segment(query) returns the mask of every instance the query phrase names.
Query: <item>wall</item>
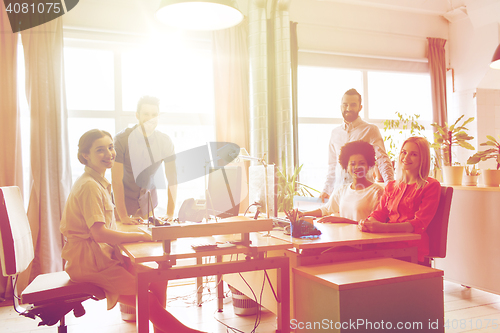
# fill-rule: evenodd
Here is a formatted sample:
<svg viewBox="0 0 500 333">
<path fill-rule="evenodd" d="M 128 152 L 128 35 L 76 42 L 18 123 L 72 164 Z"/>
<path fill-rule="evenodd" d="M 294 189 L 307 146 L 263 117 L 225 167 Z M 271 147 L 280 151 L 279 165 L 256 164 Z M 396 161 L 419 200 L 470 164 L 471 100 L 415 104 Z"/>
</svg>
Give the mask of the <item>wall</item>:
<svg viewBox="0 0 500 333">
<path fill-rule="evenodd" d="M 500 41 L 499 25 L 500 15 L 500 2 L 490 2 L 481 7 L 474 6 L 473 2 L 469 3 L 466 17 L 450 23 L 450 66 L 455 72 L 455 92 L 449 92 L 449 120 L 453 121 L 463 113 L 467 118 L 473 116 L 477 120 L 468 126 L 471 134 L 475 137 L 473 145 L 478 150 L 480 142 L 486 141 L 486 135 L 500 135 L 500 71 L 491 69 L 489 65 L 493 54 Z M 475 152 L 459 148 L 457 155 L 459 162 L 464 163 Z M 480 168 L 489 168 L 494 167 L 492 161 L 479 163 Z"/>
<path fill-rule="evenodd" d="M 418 61 L 426 61 L 427 37 L 448 38 L 448 22 L 442 17 L 435 15 L 410 12 L 403 12 L 380 8 L 368 7 L 328 1 L 292 0 L 290 7 L 290 20 L 298 22 L 298 34 L 299 50 L 309 50 L 344 55 L 367 56 L 376 58 L 399 59 Z"/>
</svg>

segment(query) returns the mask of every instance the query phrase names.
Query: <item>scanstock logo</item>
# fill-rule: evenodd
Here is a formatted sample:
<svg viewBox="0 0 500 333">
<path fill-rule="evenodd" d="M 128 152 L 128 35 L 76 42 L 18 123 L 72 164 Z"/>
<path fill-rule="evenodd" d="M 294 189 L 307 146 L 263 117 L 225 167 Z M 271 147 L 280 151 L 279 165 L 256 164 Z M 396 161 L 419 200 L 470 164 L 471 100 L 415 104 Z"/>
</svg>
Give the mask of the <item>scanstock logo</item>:
<svg viewBox="0 0 500 333">
<path fill-rule="evenodd" d="M 13 33 L 25 30 L 43 24 L 63 15 L 73 9 L 78 4 L 79 0 L 20 0 L 16 1 L 12 0 L 3 0 Z"/>
</svg>

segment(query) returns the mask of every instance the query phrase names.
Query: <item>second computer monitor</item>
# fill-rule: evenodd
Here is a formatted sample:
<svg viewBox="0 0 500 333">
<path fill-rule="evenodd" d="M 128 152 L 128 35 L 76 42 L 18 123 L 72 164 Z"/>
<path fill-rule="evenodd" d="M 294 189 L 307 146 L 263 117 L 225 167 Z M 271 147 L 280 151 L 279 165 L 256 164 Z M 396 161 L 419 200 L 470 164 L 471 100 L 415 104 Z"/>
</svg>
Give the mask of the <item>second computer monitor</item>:
<svg viewBox="0 0 500 333">
<path fill-rule="evenodd" d="M 238 215 L 241 201 L 241 180 L 242 174 L 240 166 L 226 166 L 219 168 L 210 168 L 208 178 L 208 183 L 206 197 L 207 210 L 209 215 L 224 218 Z"/>
</svg>

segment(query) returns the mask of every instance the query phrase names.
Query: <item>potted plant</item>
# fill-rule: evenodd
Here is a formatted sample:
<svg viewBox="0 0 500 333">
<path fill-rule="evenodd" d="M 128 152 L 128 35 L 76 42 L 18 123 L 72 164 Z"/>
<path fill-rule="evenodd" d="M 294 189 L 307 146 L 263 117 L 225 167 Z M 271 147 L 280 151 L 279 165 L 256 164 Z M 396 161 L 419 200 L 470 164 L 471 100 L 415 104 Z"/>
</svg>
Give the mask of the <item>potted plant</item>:
<svg viewBox="0 0 500 333">
<path fill-rule="evenodd" d="M 278 185 L 277 196 L 277 212 L 284 212 L 289 211 L 293 209 L 293 200 L 294 196 L 308 196 L 313 197 L 314 195 L 311 191 L 315 192 L 320 193 L 319 191 L 298 181 L 298 177 L 303 165 L 299 165 L 301 166 L 296 167 L 293 174 L 287 174 L 286 169 L 281 170 L 279 167 L 277 170 L 277 181 Z M 282 165 L 285 165 L 285 161 L 282 157 Z"/>
<path fill-rule="evenodd" d="M 478 151 L 468 159 L 467 164 L 475 164 L 481 161 L 485 161 L 489 159 L 496 159 L 496 169 L 490 170 L 491 169 L 483 170 L 483 181 L 486 186 L 498 187 L 500 183 L 500 143 L 493 136 L 487 135 L 488 141 L 481 143 L 480 142 L 480 146 L 487 146 L 494 147 L 483 151 Z"/>
<path fill-rule="evenodd" d="M 478 170 L 474 164 L 471 168 L 471 166 L 465 166 L 465 173 L 462 185 L 467 186 L 475 186 L 477 185 L 477 181 L 480 174 L 479 169 Z"/>
<path fill-rule="evenodd" d="M 396 112 L 398 119 L 389 119 L 384 121 L 384 136 L 383 138 L 385 143 L 386 151 L 394 166 L 395 162 L 397 158 L 398 150 L 404 140 L 411 136 L 418 136 L 425 137 L 425 127 L 419 123 L 420 114 L 409 115 Z M 433 153 L 431 156 L 431 176 L 439 180 L 441 175 L 439 163 L 437 161 L 437 156 Z M 376 165 L 374 169 L 375 177 L 379 182 L 383 182 L 383 179 Z M 395 132 L 392 130 L 399 130 Z"/>
<path fill-rule="evenodd" d="M 406 130 L 409 130 L 409 136 L 424 136 L 425 127 L 418 122 L 420 115 L 416 114 L 412 115 L 403 114 L 396 112 L 398 119 L 388 119 L 383 122 L 384 126 L 384 141 L 386 144 L 386 148 L 389 158 L 393 161 L 397 158 L 398 150 L 402 142 L 407 138 L 404 134 Z M 399 129 L 398 133 L 390 134 L 389 130 L 394 130 Z"/>
<path fill-rule="evenodd" d="M 431 148 L 441 149 L 443 157 L 443 167 L 442 165 L 444 183 L 447 185 L 461 185 L 464 167 L 452 162 L 452 148 L 455 146 L 459 146 L 470 150 L 474 150 L 474 148 L 468 141 L 474 138 L 467 133 L 468 129 L 464 126 L 466 125 L 474 120 L 474 116 L 466 120 L 461 125 L 457 124 L 464 118 L 464 114 L 456 120 L 454 124 L 450 125 L 446 122 L 444 127 L 436 123 L 432 123 L 431 126 L 435 127 L 437 131 L 434 134 L 434 142 L 431 146 Z"/>
</svg>

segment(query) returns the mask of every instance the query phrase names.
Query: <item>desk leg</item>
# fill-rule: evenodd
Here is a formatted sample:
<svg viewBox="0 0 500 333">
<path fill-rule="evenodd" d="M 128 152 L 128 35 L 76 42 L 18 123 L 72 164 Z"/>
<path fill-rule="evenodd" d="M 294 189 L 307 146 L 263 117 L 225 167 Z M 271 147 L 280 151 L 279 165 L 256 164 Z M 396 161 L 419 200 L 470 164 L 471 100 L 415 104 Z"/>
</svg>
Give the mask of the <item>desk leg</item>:
<svg viewBox="0 0 500 333">
<path fill-rule="evenodd" d="M 223 312 L 224 289 L 224 287 L 222 278 L 222 274 L 217 274 L 216 277 L 217 281 L 217 285 L 218 305 L 218 312 Z M 216 261 L 220 263 L 221 261 L 222 263 L 222 256 L 216 256 Z"/>
<path fill-rule="evenodd" d="M 288 258 L 282 265 L 281 264 L 277 272 L 277 286 L 279 298 L 278 309 L 278 313 L 277 332 L 282 333 L 290 333 L 290 272 Z"/>
<path fill-rule="evenodd" d="M 148 278 L 138 273 L 137 276 L 137 285 L 136 308 L 136 325 L 138 333 L 148 333 L 149 331 L 149 291 L 148 293 L 149 285 Z"/>
<path fill-rule="evenodd" d="M 197 297 L 197 305 L 200 306 L 201 306 L 202 302 L 203 290 L 203 276 L 198 276 L 196 279 Z M 197 265 L 202 265 L 202 261 L 203 261 L 202 257 L 197 257 L 196 260 Z"/>
</svg>

